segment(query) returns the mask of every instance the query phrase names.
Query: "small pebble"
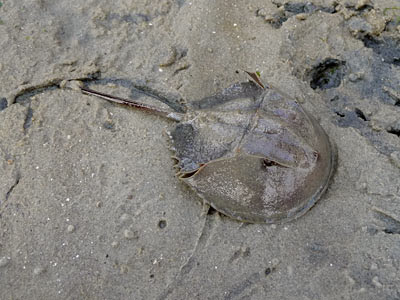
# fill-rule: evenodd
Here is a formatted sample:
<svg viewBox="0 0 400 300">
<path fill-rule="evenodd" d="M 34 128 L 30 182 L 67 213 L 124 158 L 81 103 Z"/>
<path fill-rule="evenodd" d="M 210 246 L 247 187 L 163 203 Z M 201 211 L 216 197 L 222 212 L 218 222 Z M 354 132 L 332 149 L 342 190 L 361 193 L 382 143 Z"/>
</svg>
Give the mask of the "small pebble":
<svg viewBox="0 0 400 300">
<path fill-rule="evenodd" d="M 372 129 L 373 130 L 377 132 L 383 131 L 384 130 L 384 126 L 383 128 L 382 124 L 378 123 L 374 120 L 371 120 L 369 123 L 369 125 Z"/>
<path fill-rule="evenodd" d="M 69 225 L 68 224 L 67 231 L 71 233 L 75 231 L 75 226 L 73 225 Z"/>
<path fill-rule="evenodd" d="M 133 231 L 129 229 L 125 229 L 123 235 L 124 233 L 124 237 L 127 239 L 134 239 L 136 236 L 135 232 L 133 232 Z"/>
<path fill-rule="evenodd" d="M 296 15 L 296 19 L 301 20 L 306 20 L 308 16 L 308 14 L 304 13 L 300 13 Z"/>
<path fill-rule="evenodd" d="M 265 21 L 267 22 L 271 22 L 276 18 L 272 15 L 266 15 L 264 18 Z"/>
<path fill-rule="evenodd" d="M 276 267 L 279 263 L 280 262 L 279 259 L 275 258 L 271 260 L 271 265 L 274 267 Z"/>
<path fill-rule="evenodd" d="M 112 247 L 114 248 L 118 247 L 119 243 L 118 241 L 113 241 L 111 244 Z"/>
<path fill-rule="evenodd" d="M 164 229 L 167 225 L 166 221 L 164 220 L 160 220 L 158 224 L 158 226 L 160 229 Z"/>
<path fill-rule="evenodd" d="M 62 83 L 63 84 L 63 88 L 69 88 L 75 91 L 79 91 L 80 93 L 82 86 L 83 88 L 83 82 L 76 80 L 72 80 L 65 83 Z M 60 85 L 61 88 L 61 83 Z"/>
<path fill-rule="evenodd" d="M 60 88 L 62 89 L 66 87 L 68 83 L 68 80 L 62 80 L 59 85 Z"/>
<path fill-rule="evenodd" d="M 352 82 L 355 82 L 357 80 L 357 76 L 353 73 L 352 72 L 349 76 L 349 80 Z"/>
<path fill-rule="evenodd" d="M 33 273 L 35 275 L 40 275 L 40 274 L 44 273 L 45 269 L 43 268 L 44 267 L 38 266 L 34 268 Z"/>
<path fill-rule="evenodd" d="M 0 267 L 4 267 L 7 266 L 10 260 L 10 258 L 8 257 L 4 257 L 0 258 Z"/>
<path fill-rule="evenodd" d="M 103 202 L 99 201 L 97 202 L 96 203 L 96 207 L 98 208 L 102 207 L 102 203 Z"/>
<path fill-rule="evenodd" d="M 104 128 L 109 130 L 113 130 L 114 128 L 114 123 L 110 120 L 108 120 L 104 122 L 103 125 Z"/>
<path fill-rule="evenodd" d="M 379 279 L 376 275 L 374 278 L 373 276 L 372 282 L 376 287 L 381 288 L 383 286 L 379 281 Z"/>
<path fill-rule="evenodd" d="M 263 8 L 259 9 L 257 12 L 257 16 L 265 17 L 267 14 L 267 10 Z"/>
<path fill-rule="evenodd" d="M 399 168 L 400 168 L 400 151 L 395 151 L 390 154 L 390 160 L 393 164 Z"/>
<path fill-rule="evenodd" d="M 128 273 L 129 269 L 127 265 L 123 264 L 121 264 L 120 267 L 120 274 L 124 274 Z"/>
<path fill-rule="evenodd" d="M 356 82 L 358 80 L 362 79 L 363 75 L 364 74 L 360 72 L 358 73 L 351 73 L 349 76 L 349 80 L 352 82 Z"/>
</svg>

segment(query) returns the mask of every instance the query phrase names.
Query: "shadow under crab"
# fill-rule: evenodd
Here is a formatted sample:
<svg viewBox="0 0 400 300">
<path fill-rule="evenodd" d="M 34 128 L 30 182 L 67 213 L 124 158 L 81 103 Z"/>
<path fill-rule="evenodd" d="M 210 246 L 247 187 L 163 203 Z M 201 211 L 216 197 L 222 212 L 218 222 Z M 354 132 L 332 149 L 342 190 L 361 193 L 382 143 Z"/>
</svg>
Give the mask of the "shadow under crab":
<svg viewBox="0 0 400 300">
<path fill-rule="evenodd" d="M 272 87 L 262 88 L 253 81 L 235 84 L 215 95 L 193 102 L 186 113 L 164 111 L 155 107 L 94 91 L 86 87 L 80 88 L 83 93 L 100 97 L 112 101 L 157 113 L 178 122 L 174 130 L 170 132 L 172 147 L 177 161 L 178 177 L 189 186 L 207 203 L 220 212 L 237 220 L 255 223 L 277 223 L 291 220 L 302 215 L 313 206 L 327 188 L 334 169 L 335 161 L 335 153 L 326 133 L 314 118 L 295 101 L 284 93 Z"/>
</svg>

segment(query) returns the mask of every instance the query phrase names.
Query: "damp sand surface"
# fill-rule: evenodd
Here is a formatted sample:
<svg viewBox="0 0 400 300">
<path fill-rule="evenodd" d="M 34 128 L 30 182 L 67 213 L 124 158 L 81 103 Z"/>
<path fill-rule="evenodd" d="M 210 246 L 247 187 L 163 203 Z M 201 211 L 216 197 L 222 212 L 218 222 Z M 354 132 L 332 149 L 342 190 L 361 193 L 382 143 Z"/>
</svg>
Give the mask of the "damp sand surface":
<svg viewBox="0 0 400 300">
<path fill-rule="evenodd" d="M 400 299 L 400 293 L 400 60 L 400 6 L 396 0 L 230 1 L 141 0 L 131 1 L 11 1 L 3 0 L 0 9 L 0 79 L 0 299 L 352 299 Z M 282 90 L 297 100 L 318 119 L 339 152 L 337 170 L 326 193 L 308 213 L 293 222 L 273 225 L 247 224 L 234 221 L 202 205 L 200 198 L 176 178 L 166 133 L 175 126 L 170 121 L 58 87 L 63 80 L 80 79 L 94 89 L 166 108 L 202 99 L 234 83 L 247 80 L 242 70 L 259 71 L 262 80 Z M 148 95 L 157 94 L 161 102 Z"/>
</svg>

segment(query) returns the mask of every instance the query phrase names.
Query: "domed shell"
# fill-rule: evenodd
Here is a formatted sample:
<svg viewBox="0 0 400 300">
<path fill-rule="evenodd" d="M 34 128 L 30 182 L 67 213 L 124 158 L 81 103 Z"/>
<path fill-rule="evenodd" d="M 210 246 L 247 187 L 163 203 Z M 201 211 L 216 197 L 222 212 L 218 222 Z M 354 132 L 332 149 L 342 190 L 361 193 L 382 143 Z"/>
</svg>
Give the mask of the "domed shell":
<svg viewBox="0 0 400 300">
<path fill-rule="evenodd" d="M 255 223 L 274 223 L 287 221 L 302 215 L 315 204 L 327 187 L 334 169 L 335 154 L 327 135 L 317 121 L 295 101 L 275 88 L 259 89 L 252 83 L 241 83 L 233 86 L 219 94 L 196 103 L 198 110 L 187 114 L 171 134 L 172 141 L 180 171 L 180 178 L 194 190 L 197 194 L 218 211 L 237 220 Z"/>
</svg>

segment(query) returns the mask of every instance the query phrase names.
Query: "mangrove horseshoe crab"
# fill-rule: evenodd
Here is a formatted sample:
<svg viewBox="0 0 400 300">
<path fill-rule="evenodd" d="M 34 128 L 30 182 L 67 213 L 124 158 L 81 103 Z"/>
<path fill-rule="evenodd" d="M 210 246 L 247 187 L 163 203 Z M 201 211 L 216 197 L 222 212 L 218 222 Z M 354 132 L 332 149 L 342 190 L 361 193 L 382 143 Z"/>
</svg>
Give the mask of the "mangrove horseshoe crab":
<svg viewBox="0 0 400 300">
<path fill-rule="evenodd" d="M 256 82 L 237 83 L 217 94 L 191 103 L 191 108 L 185 113 L 164 111 L 155 107 L 94 91 L 86 87 L 79 87 L 83 93 L 100 97 L 112 101 L 157 113 L 178 122 L 174 130 L 169 133 L 177 162 L 179 178 L 188 185 L 207 203 L 220 212 L 237 220 L 255 223 L 277 223 L 291 220 L 302 215 L 314 205 L 326 189 L 334 169 L 335 154 L 327 135 L 317 121 L 294 100 L 284 93 L 272 87 L 264 87 L 256 78 L 254 73 L 248 73 Z"/>
</svg>

